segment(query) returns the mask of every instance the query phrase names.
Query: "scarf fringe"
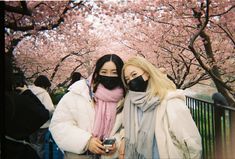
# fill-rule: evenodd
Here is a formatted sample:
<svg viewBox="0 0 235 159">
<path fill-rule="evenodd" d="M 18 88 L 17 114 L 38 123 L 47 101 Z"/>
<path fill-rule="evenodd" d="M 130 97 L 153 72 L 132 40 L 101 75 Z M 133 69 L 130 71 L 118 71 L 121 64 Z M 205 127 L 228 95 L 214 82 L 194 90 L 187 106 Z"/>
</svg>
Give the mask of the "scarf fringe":
<svg viewBox="0 0 235 159">
<path fill-rule="evenodd" d="M 151 154 L 145 154 L 144 155 L 145 151 L 142 151 L 145 150 L 145 146 L 144 148 L 143 145 L 146 145 L 146 139 L 145 141 L 147 134 L 146 132 L 140 132 L 139 135 L 143 136 L 141 143 L 136 145 L 137 144 L 130 143 L 130 140 L 129 139 L 125 139 L 125 158 L 130 159 L 148 159 L 152 158 L 152 151 L 151 149 Z M 149 151 L 146 151 L 146 153 L 147 152 Z"/>
<path fill-rule="evenodd" d="M 152 149 L 153 147 L 150 145 L 149 144 L 153 143 L 149 141 L 148 140 L 148 133 L 143 131 L 139 131 L 138 138 L 141 139 L 137 146 L 138 146 L 137 148 L 137 152 L 140 152 L 138 153 L 144 156 L 142 157 L 149 159 L 147 158 L 152 158 L 152 152 L 153 154 Z M 147 146 L 149 147 L 146 147 Z"/>
<path fill-rule="evenodd" d="M 136 145 L 129 142 L 131 141 L 129 139 L 125 139 L 125 158 L 136 158 L 137 157 L 136 154 L 137 154 L 136 149 Z"/>
</svg>

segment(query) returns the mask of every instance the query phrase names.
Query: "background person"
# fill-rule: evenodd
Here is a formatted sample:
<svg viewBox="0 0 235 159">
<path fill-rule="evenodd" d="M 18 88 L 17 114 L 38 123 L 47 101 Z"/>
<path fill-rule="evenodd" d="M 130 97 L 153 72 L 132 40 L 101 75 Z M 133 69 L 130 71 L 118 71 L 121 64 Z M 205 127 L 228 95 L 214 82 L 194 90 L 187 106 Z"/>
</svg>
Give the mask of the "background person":
<svg viewBox="0 0 235 159">
<path fill-rule="evenodd" d="M 120 151 L 125 154 L 125 158 L 137 158 L 141 159 L 143 158 L 147 159 L 152 158 L 201 158 L 202 145 L 201 144 L 201 138 L 198 130 L 185 103 L 185 97 L 182 90 L 176 90 L 175 85 L 150 63 L 145 59 L 141 57 L 133 57 L 126 62 L 123 67 L 122 76 L 124 84 L 128 91 L 124 103 L 124 119 L 125 141 L 123 141 Z"/>
<path fill-rule="evenodd" d="M 123 66 L 123 62 L 120 57 L 114 54 L 107 54 L 97 60 L 92 77 L 90 81 L 84 79 L 76 82 L 69 87 L 69 92 L 64 95 L 58 104 L 51 121 L 50 130 L 54 139 L 61 149 L 62 148 L 65 152 L 65 159 L 92 158 L 98 158 L 102 155 L 112 158 L 118 157 L 118 153 L 117 148 L 119 147 L 120 137 L 119 131 L 121 127 L 122 120 L 121 122 L 122 101 L 124 94 L 123 85 L 121 79 L 121 71 Z M 112 147 L 108 148 L 108 153 L 104 152 L 106 148 L 102 145 L 102 139 L 112 137 L 116 139 L 116 143 Z"/>
<path fill-rule="evenodd" d="M 49 90 L 51 83 L 48 78 L 44 75 L 41 75 L 37 77 L 34 82 L 34 85 L 29 85 L 29 89 L 33 92 L 42 103 L 49 112 L 50 114 L 51 117 L 53 113 L 55 108 L 54 107 L 52 100 L 47 90 Z M 50 119 L 42 125 L 39 130 L 38 130 L 33 134 L 30 137 L 30 141 L 38 146 L 36 148 L 41 159 L 43 158 L 44 154 L 44 140 L 46 133 L 47 133 L 50 122 Z"/>
<path fill-rule="evenodd" d="M 81 78 L 82 77 L 80 72 L 73 72 L 71 75 L 71 80 L 69 85 L 67 86 L 69 87 L 74 83 L 77 81 L 79 81 Z"/>
<path fill-rule="evenodd" d="M 29 136 L 43 125 L 49 118 L 49 112 L 40 101 L 27 87 L 23 73 L 13 73 L 11 61 L 8 56 L 10 55 L 5 55 L 5 103 L 4 107 L 5 113 L 5 129 L 3 141 L 2 152 L 2 157 L 5 159 L 39 159 L 39 157 L 29 142 Z"/>
<path fill-rule="evenodd" d="M 64 94 L 68 92 L 68 88 L 75 82 L 80 80 L 82 76 L 80 72 L 73 72 L 70 77 L 71 79 L 69 85 L 65 87 L 61 87 L 61 89 L 53 95 L 53 102 L 56 106 L 58 104 L 60 100 L 64 95 Z"/>
</svg>

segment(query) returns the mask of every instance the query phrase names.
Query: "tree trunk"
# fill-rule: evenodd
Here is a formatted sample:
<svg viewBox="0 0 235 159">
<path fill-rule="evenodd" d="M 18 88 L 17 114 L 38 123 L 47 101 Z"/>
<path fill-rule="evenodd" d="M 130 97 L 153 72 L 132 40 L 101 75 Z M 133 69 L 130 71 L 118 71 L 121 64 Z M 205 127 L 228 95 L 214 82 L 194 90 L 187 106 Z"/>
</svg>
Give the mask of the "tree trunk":
<svg viewBox="0 0 235 159">
<path fill-rule="evenodd" d="M 210 71 L 218 78 L 217 80 L 215 77 L 211 76 L 212 79 L 215 84 L 216 87 L 218 91 L 219 92 L 224 95 L 230 106 L 234 106 L 235 108 L 235 101 L 230 95 L 226 89 L 218 80 L 219 79 L 222 81 L 221 75 L 220 73 L 214 57 L 212 48 L 210 38 L 203 30 L 200 34 L 200 36 L 203 40 L 206 53 L 207 56 L 209 60 L 211 66 L 212 66 Z"/>
</svg>

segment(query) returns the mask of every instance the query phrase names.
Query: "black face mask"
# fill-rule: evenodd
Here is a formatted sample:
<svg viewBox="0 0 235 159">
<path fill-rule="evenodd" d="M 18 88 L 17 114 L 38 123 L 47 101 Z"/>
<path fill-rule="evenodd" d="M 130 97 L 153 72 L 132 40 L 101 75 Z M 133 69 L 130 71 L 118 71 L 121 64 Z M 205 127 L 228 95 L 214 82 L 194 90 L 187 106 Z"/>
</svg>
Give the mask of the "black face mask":
<svg viewBox="0 0 235 159">
<path fill-rule="evenodd" d="M 121 85 L 120 84 L 121 81 L 119 77 L 114 77 L 106 76 L 98 75 L 98 81 L 107 89 L 111 90 Z"/>
<path fill-rule="evenodd" d="M 131 80 L 128 84 L 129 88 L 131 91 L 140 92 L 145 92 L 147 88 L 148 84 L 148 80 L 144 81 L 143 77 L 142 76 L 142 75 L 139 76 Z"/>
</svg>

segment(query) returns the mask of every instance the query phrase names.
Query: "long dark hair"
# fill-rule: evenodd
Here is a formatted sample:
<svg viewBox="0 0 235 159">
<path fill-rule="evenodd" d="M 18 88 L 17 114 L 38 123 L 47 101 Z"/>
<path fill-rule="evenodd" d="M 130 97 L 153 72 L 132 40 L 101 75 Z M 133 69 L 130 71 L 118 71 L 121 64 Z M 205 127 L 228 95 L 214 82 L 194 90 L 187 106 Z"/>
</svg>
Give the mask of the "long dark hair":
<svg viewBox="0 0 235 159">
<path fill-rule="evenodd" d="M 97 77 L 98 77 L 99 72 L 104 64 L 109 61 L 115 62 L 113 63 L 115 64 L 117 71 L 118 77 L 118 79 L 119 77 L 121 82 L 121 74 L 122 68 L 124 64 L 123 60 L 117 55 L 115 54 L 107 54 L 103 56 L 97 60 L 96 64 L 95 69 L 92 76 L 93 92 L 95 92 L 99 83 L 99 81 Z M 120 87 L 124 89 L 124 87 L 122 83 L 122 81 Z"/>
</svg>

